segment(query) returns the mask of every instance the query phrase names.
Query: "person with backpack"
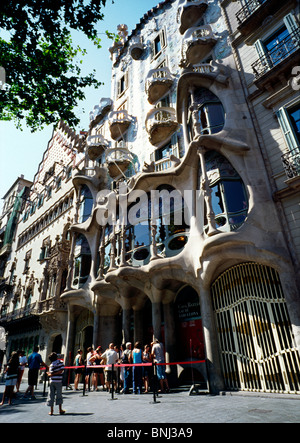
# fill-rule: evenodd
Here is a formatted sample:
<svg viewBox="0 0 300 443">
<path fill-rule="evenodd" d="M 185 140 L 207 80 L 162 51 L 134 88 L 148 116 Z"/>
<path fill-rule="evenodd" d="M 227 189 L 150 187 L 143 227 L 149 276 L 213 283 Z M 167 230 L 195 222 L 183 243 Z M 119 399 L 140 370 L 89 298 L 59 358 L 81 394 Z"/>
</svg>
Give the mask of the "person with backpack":
<svg viewBox="0 0 300 443">
<path fill-rule="evenodd" d="M 132 362 L 132 354 L 131 347 L 132 349 L 132 344 L 131 342 L 127 342 L 126 344 L 126 348 L 123 354 L 121 362 L 122 365 L 131 364 Z M 124 370 L 124 384 L 122 392 L 124 394 L 129 394 L 129 390 L 131 379 L 131 367 L 125 367 Z"/>
</svg>

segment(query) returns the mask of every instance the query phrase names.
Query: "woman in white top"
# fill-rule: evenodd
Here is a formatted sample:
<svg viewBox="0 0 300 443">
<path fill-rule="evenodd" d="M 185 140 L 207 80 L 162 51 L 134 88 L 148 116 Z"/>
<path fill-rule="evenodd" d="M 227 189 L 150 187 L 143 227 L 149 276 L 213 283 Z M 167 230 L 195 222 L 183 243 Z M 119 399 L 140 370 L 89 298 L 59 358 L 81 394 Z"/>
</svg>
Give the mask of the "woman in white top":
<svg viewBox="0 0 300 443">
<path fill-rule="evenodd" d="M 18 378 L 16 386 L 16 392 L 19 392 L 20 386 L 24 372 L 27 362 L 27 358 L 24 351 L 18 351 L 19 357 L 19 363 Z"/>
</svg>

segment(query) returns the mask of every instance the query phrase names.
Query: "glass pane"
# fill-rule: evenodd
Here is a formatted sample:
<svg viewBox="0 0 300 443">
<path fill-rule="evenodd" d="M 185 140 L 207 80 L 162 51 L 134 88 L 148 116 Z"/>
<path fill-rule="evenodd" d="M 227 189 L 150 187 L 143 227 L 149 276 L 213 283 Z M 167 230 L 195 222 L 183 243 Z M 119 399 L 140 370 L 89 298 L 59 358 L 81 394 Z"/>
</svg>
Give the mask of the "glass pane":
<svg viewBox="0 0 300 443">
<path fill-rule="evenodd" d="M 136 224 L 138 225 L 134 226 L 134 235 L 135 233 L 134 242 L 134 247 L 136 248 L 140 246 L 147 245 L 147 247 L 150 243 L 150 236 L 149 227 L 148 225 Z"/>
<path fill-rule="evenodd" d="M 292 123 L 295 134 L 298 140 L 299 145 L 300 143 L 300 107 L 298 106 L 297 108 L 293 108 L 289 113 L 290 118 Z"/>
<path fill-rule="evenodd" d="M 224 112 L 223 108 L 221 104 L 210 104 L 208 105 L 209 125 L 212 131 L 209 133 L 214 133 L 218 132 L 223 128 L 224 124 Z"/>
<path fill-rule="evenodd" d="M 218 184 L 212 187 L 212 195 L 211 195 L 213 211 L 215 215 L 215 216 L 219 214 L 224 213 L 224 205 L 222 199 L 222 195 L 220 183 L 218 183 Z"/>
<path fill-rule="evenodd" d="M 228 212 L 237 212 L 242 210 L 247 209 L 247 203 L 243 186 L 240 181 L 224 181 L 223 183 L 225 194 L 227 209 Z"/>
</svg>

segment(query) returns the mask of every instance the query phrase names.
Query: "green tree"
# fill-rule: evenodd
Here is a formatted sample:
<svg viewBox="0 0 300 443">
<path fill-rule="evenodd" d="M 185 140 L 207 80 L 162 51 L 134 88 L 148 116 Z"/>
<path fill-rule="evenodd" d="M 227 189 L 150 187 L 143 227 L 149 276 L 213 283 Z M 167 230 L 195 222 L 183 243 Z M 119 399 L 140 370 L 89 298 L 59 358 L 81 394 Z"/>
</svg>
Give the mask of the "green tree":
<svg viewBox="0 0 300 443">
<path fill-rule="evenodd" d="M 107 0 L 6 0 L 1 2 L 0 9 L 0 29 L 4 30 L 8 38 L 0 38 L 0 65 L 4 68 L 6 76 L 6 84 L 0 88 L 0 120 L 14 120 L 17 127 L 21 127 L 23 122 L 34 131 L 62 119 L 72 126 L 76 126 L 80 121 L 73 111 L 78 102 L 85 98 L 84 88 L 93 86 L 97 88 L 102 84 L 95 78 L 95 71 L 85 76 L 81 76 L 81 63 L 86 51 L 73 44 L 71 36 L 72 30 L 81 31 L 100 48 L 100 40 L 97 36 L 96 24 L 104 18 L 102 10 Z"/>
</svg>

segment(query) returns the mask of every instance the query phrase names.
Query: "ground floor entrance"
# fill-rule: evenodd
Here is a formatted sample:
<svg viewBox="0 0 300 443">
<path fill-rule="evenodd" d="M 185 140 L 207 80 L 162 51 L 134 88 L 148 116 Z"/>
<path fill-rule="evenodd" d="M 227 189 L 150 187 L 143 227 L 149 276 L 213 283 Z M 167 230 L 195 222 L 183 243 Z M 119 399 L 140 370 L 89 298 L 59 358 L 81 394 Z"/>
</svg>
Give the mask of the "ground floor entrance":
<svg viewBox="0 0 300 443">
<path fill-rule="evenodd" d="M 272 268 L 254 263 L 243 263 L 229 269 L 220 275 L 213 284 L 211 289 L 218 334 L 224 380 L 227 388 L 254 391 L 289 393 L 300 393 L 300 360 L 299 353 L 295 346 L 288 312 L 278 273 Z"/>
</svg>

